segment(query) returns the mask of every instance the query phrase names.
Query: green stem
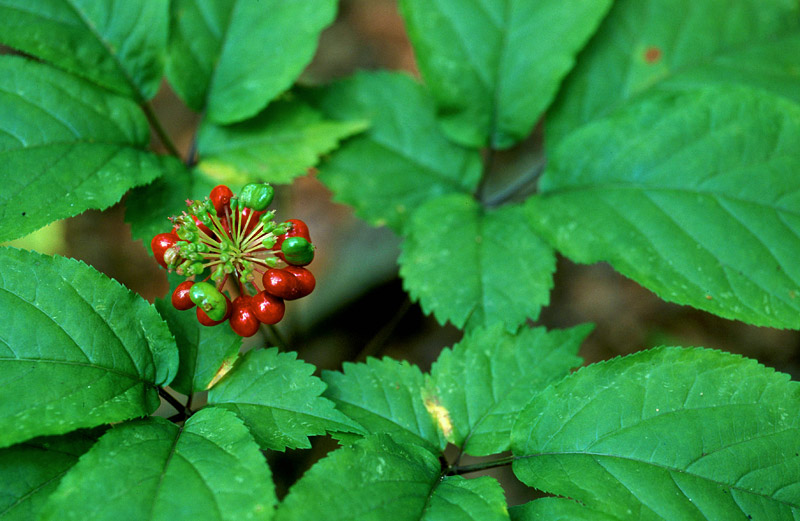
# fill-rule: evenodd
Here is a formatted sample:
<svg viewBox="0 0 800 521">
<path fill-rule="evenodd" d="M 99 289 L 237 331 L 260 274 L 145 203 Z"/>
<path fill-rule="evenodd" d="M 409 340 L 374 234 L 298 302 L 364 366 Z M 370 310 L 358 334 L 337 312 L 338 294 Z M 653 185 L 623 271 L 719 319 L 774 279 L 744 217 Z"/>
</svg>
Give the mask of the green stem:
<svg viewBox="0 0 800 521">
<path fill-rule="evenodd" d="M 447 472 L 446 475 L 459 475 L 508 465 L 512 463 L 516 459 L 513 455 L 508 457 L 496 460 L 468 465 L 460 466 L 456 465 L 451 467 Z"/>
<path fill-rule="evenodd" d="M 150 124 L 158 136 L 163 145 L 166 147 L 170 154 L 181 160 L 180 152 L 179 152 L 159 121 L 152 107 L 148 102 L 140 104 Z"/>
<path fill-rule="evenodd" d="M 493 166 L 495 154 L 495 148 L 488 148 L 484 160 L 484 165 L 479 184 L 475 192 L 475 196 L 477 200 L 483 202 L 485 189 L 488 178 L 491 173 Z"/>
</svg>

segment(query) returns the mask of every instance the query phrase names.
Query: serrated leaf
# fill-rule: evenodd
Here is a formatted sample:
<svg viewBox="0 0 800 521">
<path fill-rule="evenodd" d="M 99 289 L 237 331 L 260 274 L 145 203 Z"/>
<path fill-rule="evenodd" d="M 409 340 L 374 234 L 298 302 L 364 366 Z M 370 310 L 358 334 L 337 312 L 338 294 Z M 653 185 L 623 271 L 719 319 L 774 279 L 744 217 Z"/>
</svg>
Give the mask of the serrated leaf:
<svg viewBox="0 0 800 521">
<path fill-rule="evenodd" d="M 587 508 L 575 501 L 563 498 L 545 497 L 509 509 L 511 521 L 621 521 L 616 517 L 610 516 L 598 511 Z"/>
<path fill-rule="evenodd" d="M 552 330 L 523 328 L 516 334 L 508 334 L 499 323 L 493 327 L 477 329 L 452 348 L 443 350 L 438 359 L 433 365 L 426 386 L 426 402 L 437 404 L 445 412 L 449 423 L 439 423 L 447 439 L 469 455 L 482 456 L 500 453 L 509 449 L 511 429 L 519 413 L 533 397 L 552 383 L 566 376 L 570 370 L 580 365 L 582 360 L 577 354 L 580 345 L 593 327 L 588 324 L 565 330 Z"/>
<path fill-rule="evenodd" d="M 335 18 L 337 2 L 333 0 L 309 0 L 301 2 L 287 2 L 283 0 L 216 0 L 201 2 L 194 0 L 173 0 L 171 7 L 173 19 L 167 73 L 170 82 L 188 106 L 199 112 L 205 111 L 205 117 L 217 124 L 229 124 L 246 119 L 258 113 L 272 100 L 291 86 L 310 61 L 316 49 L 319 34 Z"/>
<path fill-rule="evenodd" d="M 198 138 L 198 151 L 201 158 L 199 168 L 221 182 L 238 185 L 259 181 L 274 183 L 289 183 L 296 177 L 304 174 L 319 161 L 320 156 L 336 148 L 340 140 L 366 129 L 366 123 L 362 121 L 335 121 L 324 119 L 322 114 L 304 103 L 294 100 L 276 101 L 266 110 L 254 118 L 231 126 L 221 126 L 205 123 L 201 127 Z"/>
<path fill-rule="evenodd" d="M 700 2 L 689 0 L 617 0 L 595 36 L 588 45 L 573 71 L 565 82 L 559 98 L 547 114 L 547 139 L 555 143 L 571 131 L 590 121 L 605 116 L 627 101 L 659 89 L 691 89 L 715 83 L 738 83 L 769 90 L 800 103 L 800 90 L 796 87 L 800 81 L 800 8 L 794 0 L 711 0 Z"/>
<path fill-rule="evenodd" d="M 498 521 L 509 520 L 504 491 L 500 484 L 493 477 L 483 476 L 473 479 L 466 479 L 460 476 L 446 476 L 439 483 L 431 495 L 423 515 L 420 519 L 424 521 Z"/>
<path fill-rule="evenodd" d="M 385 358 L 381 360 L 369 358 L 364 364 L 343 363 L 343 372 L 323 371 L 322 379 L 329 386 L 324 395 L 336 403 L 338 409 L 357 422 L 369 433 L 378 434 L 388 433 L 400 442 L 421 445 L 434 452 L 443 450 L 447 442 L 426 408 L 423 398 L 424 376 L 418 367 L 407 362 Z"/>
<path fill-rule="evenodd" d="M 0 248 L 0 307 L 3 311 L 3 319 L 0 323 L 0 448 L 38 436 L 63 433 L 80 428 L 120 421 L 153 412 L 160 403 L 156 387 L 170 383 L 177 369 L 178 355 L 174 341 L 166 325 L 152 306 L 139 296 L 81 262 L 61 257 L 53 257 L 11 248 Z"/>
<path fill-rule="evenodd" d="M 142 241 L 149 252 L 150 250 L 150 241 L 156 234 L 169 232 L 173 225 L 168 219 L 186 210 L 186 199 L 205 199 L 216 183 L 198 170 L 189 171 L 180 160 L 171 156 L 160 156 L 163 175 L 150 184 L 131 190 L 125 198 L 125 220 L 131 225 L 131 233 L 134 238 Z"/>
<path fill-rule="evenodd" d="M 441 325 L 448 321 L 457 327 L 470 329 L 502 322 L 508 331 L 513 331 L 528 319 L 537 319 L 542 306 L 548 303 L 555 263 L 554 252 L 525 221 L 523 207 L 507 206 L 488 211 L 484 210 L 476 200 L 467 194 L 453 194 L 432 200 L 420 207 L 412 216 L 405 230 L 406 236 L 399 260 L 404 286 L 414 300 L 419 301 L 425 313 L 433 313 Z"/>
<path fill-rule="evenodd" d="M 222 324 L 218 327 L 207 327 L 199 323 L 194 309 L 183 311 L 175 309 L 170 301 L 171 293 L 163 300 L 159 299 L 155 301 L 156 308 L 167 323 L 175 338 L 180 355 L 178 369 L 170 387 L 181 393 L 188 395 L 192 393 L 207 390 L 222 368 L 230 369 L 236 359 L 243 340 L 227 324 Z"/>
<path fill-rule="evenodd" d="M 1 56 L 0 61 L 0 159 L 4 167 L 0 171 L 0 224 L 0 241 L 18 238 L 56 220 L 76 215 L 88 209 L 104 209 L 117 202 L 129 188 L 150 182 L 161 174 L 159 159 L 146 151 L 150 137 L 147 121 L 135 103 L 91 85 L 58 69 L 14 56 Z"/>
<path fill-rule="evenodd" d="M 397 72 L 361 73 L 309 95 L 326 116 L 344 121 L 367 120 L 370 126 L 366 132 L 347 141 L 320 168 L 319 179 L 329 186 L 339 201 L 354 206 L 358 215 L 374 225 L 386 225 L 399 232 L 408 215 L 422 203 L 445 193 L 473 192 L 481 176 L 481 161 L 478 151 L 461 148 L 447 140 L 440 130 L 432 101 L 421 86 L 409 77 Z"/>
<path fill-rule="evenodd" d="M 43 437 L 0 450 L 0 519 L 7 521 L 21 521 L 35 519 L 49 496 L 56 488 L 61 478 L 97 440 L 93 432 L 76 431 L 62 436 Z"/>
<path fill-rule="evenodd" d="M 233 411 L 244 421 L 261 447 L 265 449 L 282 451 L 286 448 L 310 448 L 308 436 L 323 434 L 328 431 L 361 432 L 360 427 L 334 408 L 334 403 L 320 396 L 326 385 L 318 378 L 312 375 L 315 367 L 297 359 L 295 352 L 279 353 L 276 347 L 264 350 L 250 351 L 240 358 L 232 370 L 209 391 L 208 404 Z"/>
<path fill-rule="evenodd" d="M 800 251 L 800 107 L 762 92 L 746 89 L 714 88 L 683 94 L 666 94 L 648 99 L 575 132 L 555 150 L 540 184 L 541 195 L 528 201 L 533 224 L 556 248 L 577 262 L 609 261 L 617 270 L 655 292 L 665 300 L 693 306 L 726 317 L 758 325 L 788 328 L 800 328 L 800 266 L 796 261 Z"/>
<path fill-rule="evenodd" d="M 494 479 L 487 477 L 471 480 L 455 476 L 442 477 L 440 464 L 436 456 L 416 444 L 404 444 L 387 435 L 371 435 L 353 444 L 333 452 L 312 467 L 290 490 L 277 512 L 276 519 L 280 521 L 300 521 L 324 519 L 332 521 L 357 519 L 365 521 L 419 521 L 478 520 L 485 521 L 508 520 L 503 491 Z"/>
<path fill-rule="evenodd" d="M 133 2 L 109 2 L 90 0 L 39 0 L 32 2 L 21 0 L 0 0 L 0 42 L 52 63 L 57 66 L 117 93 L 140 100 L 150 99 L 156 94 L 161 80 L 167 43 L 168 25 L 168 4 L 162 0 L 140 0 Z"/>
<path fill-rule="evenodd" d="M 793 520 L 800 514 L 800 385 L 785 375 L 738 356 L 704 349 L 659 348 L 583 368 L 535 397 L 516 422 L 512 436 L 515 474 L 525 483 L 546 492 L 579 500 L 581 504 L 624 520 L 715 520 L 748 519 Z"/>
<path fill-rule="evenodd" d="M 100 439 L 97 443 L 64 478 L 43 511 L 42 520 L 117 520 L 121 519 L 176 520 L 193 519 L 216 520 L 234 520 L 249 519 L 266 521 L 272 518 L 276 499 L 269 468 L 252 437 L 239 419 L 232 413 L 216 408 L 198 411 L 181 428 L 157 416 L 116 426 Z"/>
<path fill-rule="evenodd" d="M 508 148 L 528 135 L 554 97 L 562 79 L 573 66 L 576 54 L 595 30 L 611 4 L 611 0 L 541 0 L 534 2 L 526 0 L 509 0 L 490 2 L 475 0 L 440 0 L 434 3 L 423 0 L 401 0 L 400 5 L 411 40 L 415 48 L 419 68 L 438 105 L 445 131 L 457 142 L 474 147 Z"/>
</svg>

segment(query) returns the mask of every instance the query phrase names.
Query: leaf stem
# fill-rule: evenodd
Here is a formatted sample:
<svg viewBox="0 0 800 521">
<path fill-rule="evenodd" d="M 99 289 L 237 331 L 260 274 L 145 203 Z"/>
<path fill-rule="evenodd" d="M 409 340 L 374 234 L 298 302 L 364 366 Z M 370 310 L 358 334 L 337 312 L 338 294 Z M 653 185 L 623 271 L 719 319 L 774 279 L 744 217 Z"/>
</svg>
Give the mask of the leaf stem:
<svg viewBox="0 0 800 521">
<path fill-rule="evenodd" d="M 482 202 L 485 194 L 484 194 L 489 175 L 490 175 L 493 167 L 495 155 L 495 149 L 490 147 L 486 151 L 484 159 L 484 165 L 479 184 L 475 192 L 475 197 Z"/>
<path fill-rule="evenodd" d="M 183 416 L 185 419 L 192 415 L 192 411 L 187 406 L 183 404 L 173 396 L 165 389 L 160 387 L 158 390 L 159 395 L 179 412 L 177 413 Z"/>
<path fill-rule="evenodd" d="M 496 460 L 468 465 L 461 466 L 455 465 L 450 467 L 446 473 L 446 475 L 462 475 L 468 473 L 509 465 L 516 459 L 513 455 Z"/>
<path fill-rule="evenodd" d="M 161 124 L 154 111 L 150 103 L 145 102 L 141 104 L 141 106 L 151 126 L 154 130 L 162 143 L 167 149 L 169 153 L 179 159 L 182 159 L 179 152 Z"/>
</svg>

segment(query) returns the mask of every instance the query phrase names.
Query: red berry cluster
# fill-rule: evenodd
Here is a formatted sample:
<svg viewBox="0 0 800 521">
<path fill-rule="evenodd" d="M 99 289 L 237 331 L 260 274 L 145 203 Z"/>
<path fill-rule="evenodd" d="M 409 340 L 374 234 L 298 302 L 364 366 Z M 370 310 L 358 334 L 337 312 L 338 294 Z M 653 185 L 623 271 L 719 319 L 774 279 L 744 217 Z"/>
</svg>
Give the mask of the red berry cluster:
<svg viewBox="0 0 800 521">
<path fill-rule="evenodd" d="M 195 306 L 198 322 L 211 327 L 228 320 L 234 332 L 243 337 L 253 336 L 262 324 L 276 324 L 284 317 L 286 300 L 294 300 L 307 296 L 314 290 L 316 282 L 312 273 L 304 267 L 313 260 L 314 250 L 306 223 L 293 219 L 280 223 L 274 222 L 275 211 L 266 211 L 274 196 L 274 190 L 266 183 L 252 183 L 245 186 L 237 197 L 226 185 L 216 186 L 205 200 L 187 200 L 188 211 L 172 219 L 173 231 L 156 235 L 150 242 L 155 258 L 164 268 L 193 279 L 207 275 L 201 280 L 186 280 L 178 285 L 172 295 L 172 304 L 176 309 L 187 310 Z M 232 288 L 239 294 L 232 301 L 228 294 Z"/>
</svg>

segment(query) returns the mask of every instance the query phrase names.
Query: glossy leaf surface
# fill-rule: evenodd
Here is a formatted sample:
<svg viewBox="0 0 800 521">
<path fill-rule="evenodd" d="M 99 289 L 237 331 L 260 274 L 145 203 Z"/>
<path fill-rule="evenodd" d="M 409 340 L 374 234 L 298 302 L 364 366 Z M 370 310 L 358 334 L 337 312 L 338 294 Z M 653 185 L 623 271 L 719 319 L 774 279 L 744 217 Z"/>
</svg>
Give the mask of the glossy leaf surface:
<svg viewBox="0 0 800 521">
<path fill-rule="evenodd" d="M 465 194 L 454 194 L 430 201 L 414 213 L 408 225 L 400 259 L 400 272 L 405 288 L 414 300 L 418 300 L 426 313 L 432 313 L 442 325 L 448 320 L 457 327 L 470 329 L 502 322 L 508 331 L 513 331 L 528 318 L 536 320 L 542 307 L 548 303 L 555 263 L 554 252 L 525 221 L 523 207 L 508 206 L 485 212 L 474 198 Z"/>
<path fill-rule="evenodd" d="M 156 386 L 169 384 L 178 367 L 178 353 L 169 330 L 153 307 L 136 294 L 81 262 L 61 257 L 51 257 L 12 248 L 1 248 L 0 253 L 0 305 L 4 318 L 0 326 L 0 446 L 6 446 L 38 436 L 63 433 L 79 428 L 119 421 L 152 413 L 160 403 Z"/>
<path fill-rule="evenodd" d="M 419 68 L 437 103 L 446 132 L 459 143 L 475 147 L 508 148 L 528 135 L 555 95 L 562 79 L 573 66 L 576 54 L 594 31 L 611 4 L 611 0 L 537 0 L 508 0 L 489 2 L 478 0 L 402 0 L 400 4 L 415 51 Z"/>
<path fill-rule="evenodd" d="M 515 424 L 512 436 L 515 474 L 525 483 L 549 493 L 570 498 L 622 520 L 712 520 L 751 519 L 790 520 L 800 516 L 800 385 L 785 375 L 738 356 L 704 349 L 659 348 L 583 368 L 534 398 Z"/>
<path fill-rule="evenodd" d="M 109 430 L 64 478 L 43 511 L 42 520 L 110 520 L 129 519 L 172 520 L 196 519 L 219 520 L 268 520 L 273 518 L 273 509 L 276 499 L 269 468 L 257 445 L 241 421 L 231 413 L 215 407 L 194 413 L 182 429 L 159 416 L 126 423 Z"/>
<path fill-rule="evenodd" d="M 559 250 L 577 262 L 608 261 L 617 270 L 655 292 L 661 298 L 757 325 L 788 328 L 800 328 L 800 266 L 795 260 L 800 257 L 800 149 L 800 106 L 770 95 L 746 89 L 714 88 L 683 94 L 666 94 L 648 99 L 575 132 L 555 150 L 540 184 L 541 195 L 528 201 L 533 224 Z"/>
<path fill-rule="evenodd" d="M 261 447 L 265 449 L 280 450 L 287 448 L 310 448 L 308 436 L 323 434 L 328 431 L 360 432 L 359 426 L 335 409 L 333 402 L 320 396 L 326 385 L 318 378 L 312 375 L 314 367 L 296 358 L 296 353 L 279 353 L 276 347 L 264 350 L 250 351 L 241 357 L 232 370 L 209 391 L 208 403 L 234 412 L 244 421 Z"/>
</svg>

